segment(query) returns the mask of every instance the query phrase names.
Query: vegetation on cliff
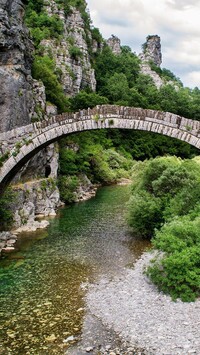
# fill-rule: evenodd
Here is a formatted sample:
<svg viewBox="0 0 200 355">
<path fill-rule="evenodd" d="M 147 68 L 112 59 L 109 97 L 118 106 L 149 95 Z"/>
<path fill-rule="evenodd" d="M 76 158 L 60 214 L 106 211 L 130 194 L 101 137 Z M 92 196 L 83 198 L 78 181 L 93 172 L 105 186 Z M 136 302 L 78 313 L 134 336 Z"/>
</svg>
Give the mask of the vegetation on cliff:
<svg viewBox="0 0 200 355">
<path fill-rule="evenodd" d="M 160 290 L 171 295 L 173 299 L 180 298 L 184 301 L 192 301 L 200 295 L 200 238 L 199 233 L 200 221 L 199 217 L 200 205 L 200 161 L 198 157 L 191 160 L 182 160 L 176 157 L 161 157 L 151 160 L 137 163 L 134 168 L 134 182 L 132 188 L 132 195 L 129 204 L 129 215 L 128 219 L 134 233 L 140 236 L 152 239 L 153 246 L 163 252 L 162 256 L 153 261 L 151 266 L 148 268 L 147 273 Z"/>
</svg>

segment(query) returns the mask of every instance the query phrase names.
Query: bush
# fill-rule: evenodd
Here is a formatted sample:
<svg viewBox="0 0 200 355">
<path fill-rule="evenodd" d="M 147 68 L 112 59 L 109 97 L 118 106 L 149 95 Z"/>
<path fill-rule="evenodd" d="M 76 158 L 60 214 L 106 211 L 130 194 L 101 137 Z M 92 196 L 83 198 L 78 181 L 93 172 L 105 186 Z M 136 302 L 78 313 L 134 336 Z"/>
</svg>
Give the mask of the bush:
<svg viewBox="0 0 200 355">
<path fill-rule="evenodd" d="M 200 217 L 199 219 L 200 205 L 199 201 L 200 195 L 200 165 L 198 159 L 182 161 L 183 160 L 173 157 L 165 157 L 161 158 L 157 158 L 148 162 L 140 163 L 142 169 L 138 172 L 138 163 L 133 169 L 135 181 L 132 188 L 132 196 L 130 200 L 129 213 L 129 223 L 135 232 L 141 236 L 150 237 L 154 236 L 152 243 L 154 247 L 163 253 L 161 258 L 153 261 L 151 266 L 147 269 L 147 273 L 160 290 L 171 295 L 173 299 L 180 298 L 184 301 L 194 301 L 200 294 L 200 236 L 199 232 L 200 228 Z"/>
<path fill-rule="evenodd" d="M 71 109 L 74 111 L 78 111 L 76 110 L 83 109 L 92 108 L 98 105 L 108 104 L 108 100 L 107 98 L 93 92 L 89 92 L 89 93 L 83 90 L 82 90 L 74 97 L 70 99 L 71 105 Z"/>
<path fill-rule="evenodd" d="M 131 197 L 129 201 L 129 211 L 128 220 L 129 224 L 132 228 L 134 234 L 143 237 L 148 238 L 152 237 L 155 228 L 159 228 L 163 222 L 162 213 L 161 214 L 162 208 L 162 201 L 158 198 L 154 197 L 146 191 L 140 191 L 139 193 L 135 193 Z"/>
<path fill-rule="evenodd" d="M 67 203 L 71 203 L 75 202 L 76 198 L 76 194 L 75 193 L 79 183 L 77 176 L 60 176 L 58 180 L 58 185 L 60 192 L 60 197 L 63 202 Z"/>
<path fill-rule="evenodd" d="M 83 54 L 80 48 L 76 46 L 72 45 L 74 46 L 70 46 L 69 51 L 69 53 L 72 59 L 77 60 L 83 57 Z"/>
<path fill-rule="evenodd" d="M 165 293 L 169 293 L 173 300 L 179 298 L 183 301 L 188 302 L 194 301 L 200 294 L 200 272 L 199 274 L 200 266 L 200 245 L 186 248 L 179 252 L 178 251 L 168 256 L 164 256 L 161 260 L 154 263 L 154 265 L 149 267 L 147 273 L 155 284 L 157 285 L 159 289 Z"/>
<path fill-rule="evenodd" d="M 156 230 L 155 236 L 152 241 L 154 247 L 168 254 L 171 254 L 175 252 L 180 252 L 184 249 L 196 245 L 200 245 L 200 236 L 199 232 L 200 224 L 200 219 L 199 217 L 192 221 L 189 216 L 185 216 L 185 217 L 173 219 L 171 222 L 167 223 L 162 227 L 160 231 Z"/>
<path fill-rule="evenodd" d="M 46 12 L 42 11 L 43 12 L 37 12 L 32 9 L 29 6 L 26 11 L 26 24 L 29 28 L 32 36 L 35 43 L 36 47 L 38 46 L 41 40 L 49 38 L 59 38 L 60 35 L 62 35 L 64 29 L 63 22 L 59 19 L 60 18 L 56 15 L 49 16 Z"/>
<path fill-rule="evenodd" d="M 55 62 L 48 56 L 36 56 L 33 63 L 32 70 L 33 77 L 38 80 L 42 80 L 45 86 L 46 90 L 46 94 L 47 100 L 54 104 L 58 107 L 58 111 L 60 112 L 64 112 L 69 110 L 69 100 L 65 95 L 62 87 L 60 83 L 59 84 L 58 75 L 57 77 Z"/>
</svg>

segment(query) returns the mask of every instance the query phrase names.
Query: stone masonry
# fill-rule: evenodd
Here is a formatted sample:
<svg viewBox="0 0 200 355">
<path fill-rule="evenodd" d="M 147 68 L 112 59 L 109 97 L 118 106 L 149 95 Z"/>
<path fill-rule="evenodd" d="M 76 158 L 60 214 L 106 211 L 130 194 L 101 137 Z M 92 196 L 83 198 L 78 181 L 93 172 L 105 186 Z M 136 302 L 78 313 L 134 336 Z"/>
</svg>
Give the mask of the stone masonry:
<svg viewBox="0 0 200 355">
<path fill-rule="evenodd" d="M 0 170 L 0 191 L 3 191 L 4 187 L 9 183 L 17 172 L 35 153 L 44 147 L 57 140 L 61 137 L 76 132 L 106 128 L 130 129 L 150 131 L 173 137 L 186 142 L 200 149 L 200 122 L 182 117 L 168 112 L 163 112 L 139 108 L 110 105 L 103 105 L 90 109 L 82 110 L 76 113 L 66 113 L 54 116 L 45 121 L 32 124 L 11 130 L 0 134 L 1 148 L 1 153 L 6 160 Z"/>
</svg>

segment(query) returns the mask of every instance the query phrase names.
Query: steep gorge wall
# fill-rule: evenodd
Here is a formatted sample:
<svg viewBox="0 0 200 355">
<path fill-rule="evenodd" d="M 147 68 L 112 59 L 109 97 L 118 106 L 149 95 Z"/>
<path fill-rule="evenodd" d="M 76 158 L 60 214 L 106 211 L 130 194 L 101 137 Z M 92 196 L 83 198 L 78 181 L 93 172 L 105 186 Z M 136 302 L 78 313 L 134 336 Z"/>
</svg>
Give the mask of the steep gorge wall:
<svg viewBox="0 0 200 355">
<path fill-rule="evenodd" d="M 0 70 L 1 90 L 0 113 L 0 131 L 6 131 L 18 126 L 30 123 L 29 113 L 32 105 L 31 99 L 32 79 L 30 74 L 32 59 L 33 46 L 28 36 L 28 33 L 23 24 L 24 7 L 21 1 L 1 0 L 0 1 Z"/>
<path fill-rule="evenodd" d="M 31 75 L 31 68 L 33 60 L 34 46 L 29 36 L 29 32 L 24 23 L 24 14 L 25 10 L 24 5 L 21 0 L 0 0 L 0 91 L 0 133 L 31 123 L 31 120 L 38 116 L 38 111 L 46 113 L 46 98 L 44 84 L 33 79 Z M 53 145 L 37 154 L 29 163 L 24 166 L 20 172 L 14 179 L 14 183 L 21 181 L 25 181 L 35 179 L 38 177 L 45 177 L 45 171 L 48 166 L 50 167 L 51 176 L 57 177 L 58 159 L 58 155 Z M 20 201 L 21 208 L 26 205 L 24 200 L 21 198 L 16 204 Z M 14 209 L 17 214 L 17 205 Z M 45 203 L 42 208 L 45 209 Z M 1 151 L 1 143 L 0 145 L 0 153 Z"/>
<path fill-rule="evenodd" d="M 0 132 L 6 131 L 30 123 L 32 118 L 35 114 L 36 106 L 41 104 L 44 109 L 45 101 L 45 91 L 43 86 L 32 78 L 31 73 L 31 68 L 33 57 L 34 46 L 29 37 L 29 33 L 23 22 L 24 14 L 24 5 L 21 0 L 0 0 L 0 80 L 1 84 L 0 93 Z"/>
<path fill-rule="evenodd" d="M 48 0 L 44 5 L 44 9 L 48 14 L 50 16 L 57 15 L 63 24 L 63 35 L 58 45 L 58 39 L 45 39 L 40 42 L 45 54 L 50 53 L 61 73 L 60 81 L 63 87 L 65 94 L 69 96 L 72 96 L 76 94 L 82 89 L 89 87 L 92 91 L 96 91 L 96 82 L 94 70 L 91 65 L 88 45 L 87 41 L 87 37 L 92 41 L 90 31 L 85 27 L 85 23 L 81 15 L 80 11 L 72 7 L 70 13 L 66 16 L 63 8 L 58 6 L 58 4 L 53 0 Z"/>
<path fill-rule="evenodd" d="M 29 32 L 24 23 L 24 14 L 25 10 L 24 5 L 21 0 L 0 0 L 0 80 L 1 84 L 0 91 L 0 133 L 18 127 L 29 124 L 31 120 L 38 117 L 38 112 L 46 113 L 46 98 L 44 84 L 33 79 L 31 75 L 31 68 L 33 60 L 34 46 L 29 36 Z M 14 181 L 19 181 L 22 176 L 26 180 L 38 176 L 45 176 L 45 167 L 48 163 L 49 159 L 46 153 L 47 150 L 41 152 L 30 161 L 15 178 Z M 51 154 L 52 156 L 52 147 Z"/>
<path fill-rule="evenodd" d="M 16 0 L 0 0 L 0 80 L 1 84 L 0 91 L 0 132 L 4 132 L 14 128 L 26 125 L 36 120 L 41 120 L 57 112 L 55 107 L 47 104 L 45 90 L 43 83 L 33 79 L 31 72 L 35 48 L 31 40 L 29 31 L 24 24 L 25 6 L 26 1 Z M 95 92 L 96 84 L 94 70 L 91 65 L 87 37 L 92 42 L 91 32 L 85 28 L 85 24 L 80 12 L 73 7 L 67 17 L 62 6 L 58 7 L 57 3 L 53 0 L 48 0 L 44 2 L 43 10 L 50 16 L 57 15 L 63 24 L 63 32 L 59 41 L 55 38 L 46 39 L 41 41 L 40 45 L 43 49 L 43 54 L 50 54 L 53 59 L 60 73 L 60 82 L 67 96 L 72 96 L 78 93 L 82 89 L 88 87 Z M 41 214 L 46 215 L 53 214 L 60 203 L 59 198 L 59 192 L 56 186 L 52 185 L 51 194 L 48 189 L 42 189 L 42 197 L 38 192 L 45 177 L 57 179 L 58 159 L 58 152 L 53 144 L 40 152 L 25 165 L 13 180 L 14 184 L 18 184 L 17 190 L 19 198 L 12 207 L 15 214 L 15 227 L 19 227 L 24 223 L 32 224 L 36 215 Z M 29 180 L 36 180 L 31 182 L 31 194 L 25 193 L 27 188 L 18 183 L 26 182 L 26 187 Z M 4 154 L 3 148 L 0 143 L 0 153 Z M 80 55 L 75 55 L 73 51 L 75 48 Z M 94 51 L 97 51 L 97 43 L 94 43 Z M 21 218 L 25 213 L 26 219 Z"/>
</svg>

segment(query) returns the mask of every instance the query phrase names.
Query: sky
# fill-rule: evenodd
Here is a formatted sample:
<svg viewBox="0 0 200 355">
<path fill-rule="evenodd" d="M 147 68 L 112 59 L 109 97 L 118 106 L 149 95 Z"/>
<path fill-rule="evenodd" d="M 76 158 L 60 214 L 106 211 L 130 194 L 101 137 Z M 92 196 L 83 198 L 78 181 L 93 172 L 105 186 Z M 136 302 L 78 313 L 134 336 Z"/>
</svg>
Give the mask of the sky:
<svg viewBox="0 0 200 355">
<path fill-rule="evenodd" d="M 137 54 L 141 53 L 141 45 L 145 42 L 148 35 L 159 35 L 161 38 L 162 58 L 163 58 L 161 67 L 171 70 L 176 76 L 180 78 L 184 85 L 191 88 L 200 87 L 200 0 L 100 0 L 85 0 L 87 1 L 93 25 L 99 29 L 105 39 L 109 38 L 113 34 L 120 38 L 122 45 L 128 45 Z"/>
</svg>

